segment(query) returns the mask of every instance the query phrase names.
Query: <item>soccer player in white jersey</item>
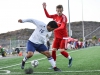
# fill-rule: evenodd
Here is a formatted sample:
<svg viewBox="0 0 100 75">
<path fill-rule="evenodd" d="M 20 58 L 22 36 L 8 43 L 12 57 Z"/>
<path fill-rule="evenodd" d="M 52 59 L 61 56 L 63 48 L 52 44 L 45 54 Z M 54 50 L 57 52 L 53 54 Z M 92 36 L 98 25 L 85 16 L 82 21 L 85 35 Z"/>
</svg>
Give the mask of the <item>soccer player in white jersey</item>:
<svg viewBox="0 0 100 75">
<path fill-rule="evenodd" d="M 33 19 L 22 19 L 24 20 L 20 19 L 19 18 L 18 22 L 21 23 L 29 22 L 34 24 L 34 26 L 35 24 L 37 28 L 35 30 L 30 37 L 27 43 L 27 55 L 23 58 L 21 66 L 21 69 L 24 69 L 25 63 L 27 60 L 28 59 L 32 57 L 35 51 L 35 50 L 44 55 L 48 58 L 48 60 L 53 67 L 54 71 L 62 71 L 58 68 L 57 68 L 53 58 L 52 57 L 49 51 L 45 45 L 44 45 L 46 37 L 47 34 L 52 31 L 58 27 L 57 23 L 54 21 L 50 21 L 47 25 L 44 23 L 40 21 Z"/>
</svg>

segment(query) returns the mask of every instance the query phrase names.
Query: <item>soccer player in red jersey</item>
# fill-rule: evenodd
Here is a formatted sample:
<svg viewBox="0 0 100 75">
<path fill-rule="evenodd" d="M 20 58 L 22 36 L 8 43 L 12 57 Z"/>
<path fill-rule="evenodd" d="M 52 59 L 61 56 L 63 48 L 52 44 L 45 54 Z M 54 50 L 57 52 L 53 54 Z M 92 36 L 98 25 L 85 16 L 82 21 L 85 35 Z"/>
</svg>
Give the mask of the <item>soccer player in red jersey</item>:
<svg viewBox="0 0 100 75">
<path fill-rule="evenodd" d="M 65 57 L 69 59 L 69 62 L 68 67 L 71 67 L 72 63 L 72 57 L 68 54 L 69 53 L 65 51 L 65 39 L 62 38 L 67 37 L 68 37 L 68 32 L 66 26 L 67 28 L 66 24 L 67 26 L 67 17 L 62 13 L 63 11 L 63 6 L 61 5 L 56 6 L 56 10 L 57 14 L 51 15 L 50 16 L 46 9 L 46 3 L 43 3 L 43 7 L 45 14 L 48 18 L 51 18 L 57 22 L 58 26 L 58 28 L 54 30 L 54 36 L 53 47 L 52 45 L 53 49 L 52 52 L 52 56 L 56 62 L 56 52 L 59 48 L 61 54 Z"/>
</svg>

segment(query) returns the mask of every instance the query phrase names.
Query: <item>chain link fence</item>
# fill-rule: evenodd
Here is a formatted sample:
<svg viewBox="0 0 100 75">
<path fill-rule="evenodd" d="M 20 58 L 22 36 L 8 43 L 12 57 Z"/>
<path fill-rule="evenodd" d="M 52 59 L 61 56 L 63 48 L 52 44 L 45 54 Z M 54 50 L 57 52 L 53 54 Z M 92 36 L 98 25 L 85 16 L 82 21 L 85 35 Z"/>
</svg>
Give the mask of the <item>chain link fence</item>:
<svg viewBox="0 0 100 75">
<path fill-rule="evenodd" d="M 5 49 L 8 54 L 12 54 L 12 52 L 14 52 L 16 48 L 20 48 L 23 47 L 23 50 L 25 53 L 27 40 L 4 40 L 0 39 L 0 45 Z"/>
</svg>

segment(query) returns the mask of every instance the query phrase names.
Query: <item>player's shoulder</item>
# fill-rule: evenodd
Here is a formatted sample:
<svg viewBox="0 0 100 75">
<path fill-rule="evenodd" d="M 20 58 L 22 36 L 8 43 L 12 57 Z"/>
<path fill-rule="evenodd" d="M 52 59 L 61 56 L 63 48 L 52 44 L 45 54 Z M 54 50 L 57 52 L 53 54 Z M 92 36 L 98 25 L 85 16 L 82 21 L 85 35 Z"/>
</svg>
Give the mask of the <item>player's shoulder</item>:
<svg viewBox="0 0 100 75">
<path fill-rule="evenodd" d="M 67 18 L 66 15 L 62 14 L 63 22 L 67 22 Z"/>
<path fill-rule="evenodd" d="M 62 14 L 63 19 L 64 18 L 67 18 L 66 15 Z"/>
<path fill-rule="evenodd" d="M 59 16 L 57 14 L 53 14 L 55 16 Z"/>
</svg>

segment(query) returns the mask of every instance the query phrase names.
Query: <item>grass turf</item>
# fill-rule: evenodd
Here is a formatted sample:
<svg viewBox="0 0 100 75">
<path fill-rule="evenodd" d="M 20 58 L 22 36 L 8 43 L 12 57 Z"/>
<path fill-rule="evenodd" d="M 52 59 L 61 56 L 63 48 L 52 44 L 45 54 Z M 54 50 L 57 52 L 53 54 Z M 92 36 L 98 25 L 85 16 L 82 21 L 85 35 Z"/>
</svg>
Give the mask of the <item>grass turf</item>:
<svg viewBox="0 0 100 75">
<path fill-rule="evenodd" d="M 68 50 L 66 51 L 70 53 L 69 54 L 73 57 L 73 64 L 71 68 L 68 68 L 68 59 L 64 58 L 62 55 L 61 56 L 58 50 L 57 54 L 58 54 L 57 58 L 57 62 L 56 62 L 58 67 L 63 71 L 61 72 L 55 72 L 52 70 L 47 69 L 50 67 L 50 63 L 48 61 L 46 57 L 41 54 L 36 54 L 31 58 L 28 60 L 25 66 L 25 70 L 26 69 L 30 67 L 33 68 L 33 74 L 29 74 L 32 75 L 100 75 L 100 63 L 99 65 L 100 61 L 100 46 L 93 46 L 95 47 L 90 47 L 82 49 L 74 50 Z M 24 70 L 20 69 L 20 65 L 21 61 L 23 58 L 24 57 L 16 57 L 10 58 L 8 57 L 4 57 L 4 59 L 0 58 L 0 75 L 4 75 L 7 71 L 8 73 L 7 69 L 8 70 L 10 71 L 11 72 L 6 74 L 8 75 L 27 75 L 24 72 Z M 35 59 L 39 60 L 39 66 L 35 68 L 32 67 L 30 63 L 31 60 L 34 60 Z"/>
</svg>

